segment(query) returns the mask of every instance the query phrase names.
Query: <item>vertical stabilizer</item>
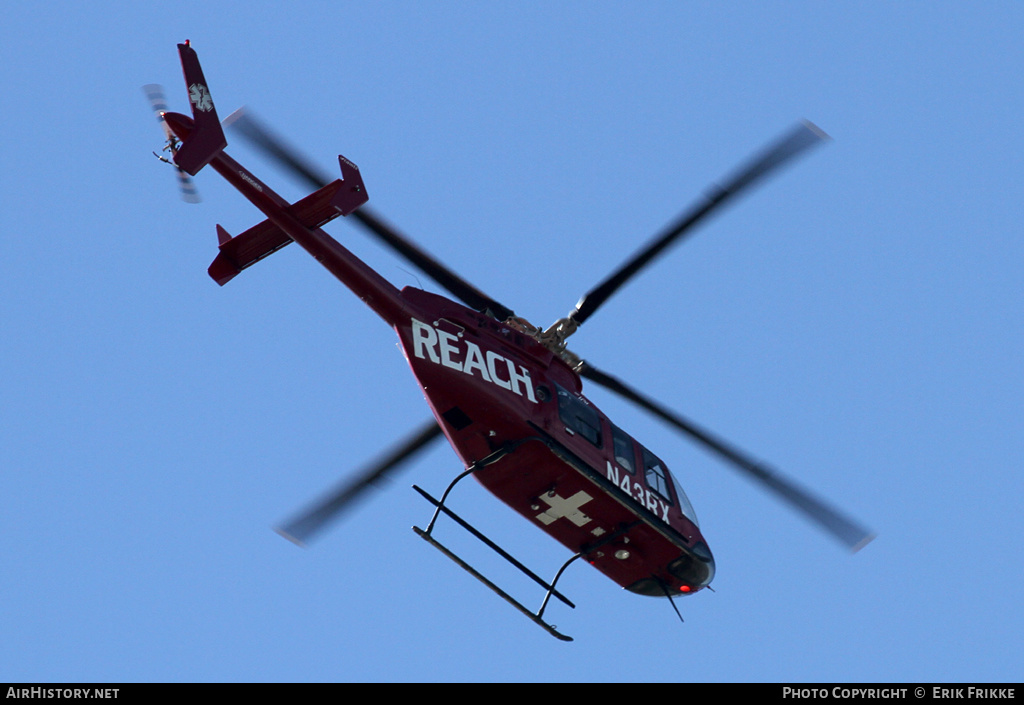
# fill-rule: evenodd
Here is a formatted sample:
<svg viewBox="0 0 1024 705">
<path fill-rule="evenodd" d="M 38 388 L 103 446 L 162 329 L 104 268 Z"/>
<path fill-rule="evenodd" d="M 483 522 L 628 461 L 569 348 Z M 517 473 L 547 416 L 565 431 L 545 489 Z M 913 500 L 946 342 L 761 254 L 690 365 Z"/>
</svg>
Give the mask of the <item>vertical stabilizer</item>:
<svg viewBox="0 0 1024 705">
<path fill-rule="evenodd" d="M 174 157 L 175 162 L 181 169 L 189 174 L 194 175 L 228 145 L 221 125 L 197 55 L 187 40 L 178 46 L 181 62 L 193 116 L 194 126 L 190 134 Z"/>
</svg>

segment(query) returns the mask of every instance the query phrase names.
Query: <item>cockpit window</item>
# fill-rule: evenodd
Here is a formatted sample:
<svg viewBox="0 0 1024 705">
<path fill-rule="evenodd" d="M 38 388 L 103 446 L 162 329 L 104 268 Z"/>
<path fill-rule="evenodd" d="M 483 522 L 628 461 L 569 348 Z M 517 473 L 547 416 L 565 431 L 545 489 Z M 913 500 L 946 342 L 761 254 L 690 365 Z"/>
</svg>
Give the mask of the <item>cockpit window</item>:
<svg viewBox="0 0 1024 705">
<path fill-rule="evenodd" d="M 620 429 L 613 425 L 612 430 L 613 446 L 615 462 L 629 474 L 634 474 L 635 470 L 635 457 L 633 439 Z"/>
<path fill-rule="evenodd" d="M 599 448 L 602 444 L 601 433 L 601 419 L 596 410 L 579 397 L 557 385 L 559 417 L 566 426 L 567 430 L 580 435 Z"/>
<path fill-rule="evenodd" d="M 644 465 L 645 479 L 649 488 L 671 503 L 673 501 L 671 489 L 673 481 L 669 472 L 663 463 L 646 448 L 642 448 L 643 461 Z M 699 523 L 695 512 L 687 496 L 676 480 L 675 485 L 675 494 L 678 500 L 680 511 L 698 527 Z"/>
<path fill-rule="evenodd" d="M 648 487 L 659 494 L 664 499 L 671 501 L 671 493 L 669 487 L 668 473 L 661 461 L 645 448 L 643 453 L 644 461 L 645 477 Z"/>
</svg>

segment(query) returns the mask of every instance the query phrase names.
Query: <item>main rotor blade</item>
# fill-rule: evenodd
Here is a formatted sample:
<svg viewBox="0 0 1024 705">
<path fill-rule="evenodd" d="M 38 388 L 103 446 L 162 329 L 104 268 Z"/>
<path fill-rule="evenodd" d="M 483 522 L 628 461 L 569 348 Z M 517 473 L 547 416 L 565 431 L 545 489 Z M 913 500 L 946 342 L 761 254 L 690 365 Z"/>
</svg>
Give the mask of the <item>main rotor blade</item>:
<svg viewBox="0 0 1024 705">
<path fill-rule="evenodd" d="M 666 248 L 688 233 L 699 223 L 733 197 L 753 185 L 766 175 L 781 166 L 804 150 L 828 138 L 826 134 L 813 124 L 805 121 L 789 132 L 742 168 L 723 186 L 714 186 L 704 199 L 682 215 L 616 271 L 595 288 L 583 296 L 569 315 L 577 324 L 581 324 L 612 296 L 620 287 Z"/>
<path fill-rule="evenodd" d="M 851 551 L 856 552 L 872 540 L 874 535 L 801 487 L 685 418 L 644 396 L 618 379 L 597 369 L 585 362 L 580 375 L 622 396 L 654 414 L 718 455 L 734 467 L 769 489 L 791 506 L 799 510 L 815 523 L 840 541 Z"/>
<path fill-rule="evenodd" d="M 504 320 L 514 315 L 513 311 L 488 296 L 423 250 L 374 213 L 365 205 L 350 215 L 383 242 L 468 306 L 480 312 L 488 312 L 497 319 Z M 224 120 L 237 130 L 254 145 L 263 150 L 273 159 L 317 190 L 321 188 L 331 180 L 248 112 L 242 108 Z"/>
<path fill-rule="evenodd" d="M 273 159 L 305 181 L 311 188 L 320 189 L 333 180 L 317 167 L 311 163 L 290 146 L 286 146 L 284 140 L 275 134 L 245 108 L 240 108 L 227 117 L 224 121 L 225 126 L 230 126 Z"/>
<path fill-rule="evenodd" d="M 382 477 L 410 460 L 432 441 L 441 436 L 442 430 L 432 418 L 429 423 L 423 426 L 387 455 L 379 459 L 354 477 L 345 481 L 336 489 L 280 528 L 276 529 L 279 534 L 299 545 L 304 545 L 329 522 L 336 519 Z"/>
</svg>

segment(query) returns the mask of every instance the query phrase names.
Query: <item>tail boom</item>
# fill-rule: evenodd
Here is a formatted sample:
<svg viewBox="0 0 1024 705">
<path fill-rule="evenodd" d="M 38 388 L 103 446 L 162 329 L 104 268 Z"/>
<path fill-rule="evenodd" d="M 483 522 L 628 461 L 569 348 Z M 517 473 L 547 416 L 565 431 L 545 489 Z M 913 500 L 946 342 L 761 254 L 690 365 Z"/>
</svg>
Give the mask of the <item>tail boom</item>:
<svg viewBox="0 0 1024 705">
<path fill-rule="evenodd" d="M 178 113 L 166 112 L 162 114 L 164 121 L 182 143 L 175 156 L 175 162 L 184 170 L 193 174 L 208 163 L 263 213 L 267 219 L 236 237 L 231 237 L 224 228 L 217 226 L 220 252 L 209 269 L 210 276 L 222 285 L 246 268 L 293 241 L 299 244 L 389 324 L 394 326 L 406 316 L 406 305 L 398 289 L 320 228 L 339 215 L 347 215 L 369 200 L 357 166 L 343 157 L 339 157 L 342 177 L 294 204 L 290 204 L 223 151 L 226 143 L 195 52 L 187 43 L 178 46 L 192 105 L 193 119 Z"/>
</svg>

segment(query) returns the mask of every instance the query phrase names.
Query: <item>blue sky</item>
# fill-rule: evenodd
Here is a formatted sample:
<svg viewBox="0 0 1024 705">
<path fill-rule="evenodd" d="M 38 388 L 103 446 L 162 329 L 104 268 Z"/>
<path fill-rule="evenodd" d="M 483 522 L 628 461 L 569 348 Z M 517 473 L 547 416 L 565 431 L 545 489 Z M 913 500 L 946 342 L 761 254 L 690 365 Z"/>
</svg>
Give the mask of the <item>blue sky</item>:
<svg viewBox="0 0 1024 705">
<path fill-rule="evenodd" d="M 0 269 L 0 681 L 1020 681 L 1021 580 L 1024 357 L 1021 110 L 1024 9 L 1019 3 L 178 3 L 169 10 L 112 3 L 48 3 L 7 7 L 0 31 L 4 251 Z M 285 542 L 269 529 L 422 421 L 429 413 L 389 329 L 298 248 L 288 248 L 219 289 L 204 272 L 215 253 L 215 223 L 239 233 L 261 217 L 211 171 L 198 175 L 201 205 L 180 202 L 171 170 L 150 155 L 162 140 L 139 87 L 164 83 L 173 109 L 187 108 L 175 44 L 188 37 L 197 49 L 221 115 L 247 104 L 328 170 L 341 152 L 360 165 L 374 208 L 467 278 L 538 325 L 547 325 L 716 180 L 802 117 L 813 121 L 834 138 L 711 222 L 622 291 L 572 339 L 574 350 L 804 482 L 879 532 L 877 541 L 853 556 L 685 439 L 598 389 L 590 396 L 606 413 L 666 460 L 691 497 L 719 566 L 714 591 L 679 601 L 681 625 L 666 602 L 628 594 L 585 565 L 572 568 L 561 583 L 578 608 L 548 611 L 573 644 L 554 641 L 414 535 L 431 510 L 409 485 L 439 491 L 460 468 L 450 448 L 437 446 L 307 551 Z M 455 504 L 542 574 L 553 575 L 567 553 L 476 486 L 464 486 Z M 431 282 L 345 222 L 329 230 L 396 284 L 432 287 Z M 227 150 L 290 198 L 304 191 L 244 146 L 233 142 Z M 542 597 L 527 587 L 519 594 L 530 605 Z"/>
</svg>

